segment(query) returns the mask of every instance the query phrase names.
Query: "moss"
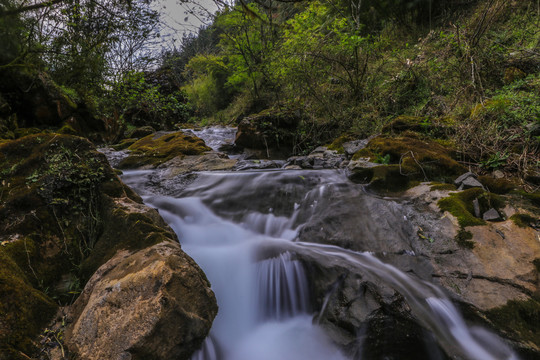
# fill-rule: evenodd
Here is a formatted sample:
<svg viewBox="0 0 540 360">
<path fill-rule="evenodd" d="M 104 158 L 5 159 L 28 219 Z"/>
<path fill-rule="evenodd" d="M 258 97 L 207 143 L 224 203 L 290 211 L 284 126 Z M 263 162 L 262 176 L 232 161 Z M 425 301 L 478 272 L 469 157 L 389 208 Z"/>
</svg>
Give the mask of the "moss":
<svg viewBox="0 0 540 360">
<path fill-rule="evenodd" d="M 438 205 L 441 210 L 450 212 L 454 216 L 457 218 L 459 225 L 463 228 L 469 226 L 485 225 L 485 221 L 474 216 L 473 200 L 480 197 L 480 195 L 484 194 L 484 190 L 477 188 L 473 188 L 467 190 L 452 194 L 448 197 L 439 200 Z"/>
<path fill-rule="evenodd" d="M 119 249 L 124 249 L 136 251 L 164 241 L 169 241 L 176 236 L 169 232 L 163 227 L 157 226 L 153 219 L 142 213 L 133 213 L 117 207 L 111 208 L 114 209 L 106 213 L 104 217 L 103 232 L 89 257 L 84 260 L 81 265 L 81 276 L 86 281 L 95 271 L 100 266 L 112 257 Z"/>
<path fill-rule="evenodd" d="M 133 144 L 138 140 L 134 138 L 129 138 L 131 139 L 124 139 L 119 143 L 112 146 L 111 146 L 114 150 L 118 151 L 123 150 L 127 148 Z"/>
<path fill-rule="evenodd" d="M 72 126 L 68 124 L 64 124 L 61 128 L 56 131 L 56 132 L 60 134 L 73 135 L 79 135 L 79 134 Z"/>
<path fill-rule="evenodd" d="M 344 152 L 343 144 L 347 142 L 355 140 L 356 138 L 354 135 L 350 134 L 344 134 L 333 141 L 331 144 L 327 145 L 328 150 L 334 150 L 341 154 L 345 153 Z"/>
<path fill-rule="evenodd" d="M 438 119 L 427 117 L 423 117 L 400 115 L 395 118 L 389 123 L 382 128 L 382 133 L 387 134 L 400 134 L 403 136 L 416 136 L 418 135 L 411 135 L 415 133 L 428 135 L 431 137 L 445 137 L 448 131 L 449 133 L 450 121 L 443 119 Z"/>
<path fill-rule="evenodd" d="M 512 181 L 505 179 L 497 179 L 490 176 L 480 176 L 478 180 L 491 192 L 497 194 L 506 194 L 513 190 L 516 186 Z"/>
<path fill-rule="evenodd" d="M 442 183 L 432 183 L 430 189 L 431 191 L 440 190 L 448 190 L 453 191 L 457 190 L 455 185 L 454 184 Z"/>
<path fill-rule="evenodd" d="M 498 327 L 512 334 L 515 339 L 530 341 L 540 347 L 540 302 L 531 299 L 526 301 L 513 300 L 501 307 L 487 311 L 488 318 Z"/>
<path fill-rule="evenodd" d="M 128 149 L 133 153 L 126 158 L 119 164 L 119 168 L 130 168 L 144 166 L 157 166 L 177 156 L 194 155 L 199 155 L 212 149 L 207 147 L 202 139 L 192 136 L 187 135 L 181 132 L 149 135 L 133 143 Z"/>
<path fill-rule="evenodd" d="M 41 129 L 34 127 L 32 128 L 19 128 L 15 130 L 15 134 L 16 138 L 19 138 L 35 134 L 44 133 L 45 131 Z"/>
<path fill-rule="evenodd" d="M 30 355 L 35 349 L 32 340 L 46 324 L 55 313 L 57 306 L 44 294 L 33 287 L 28 281 L 24 274 L 13 260 L 6 253 L 0 246 L 0 262 L 2 265 L 0 268 L 0 318 L 2 325 L 0 328 L 0 353 L 17 353 L 22 352 Z"/>
<path fill-rule="evenodd" d="M 456 236 L 455 240 L 460 247 L 469 249 L 473 249 L 475 245 L 474 241 L 472 241 L 473 238 L 473 234 L 469 231 L 463 230 L 465 229 L 460 229 L 460 230 Z"/>
<path fill-rule="evenodd" d="M 515 214 L 510 217 L 510 219 L 518 226 L 524 228 L 531 226 L 531 224 L 533 224 L 538 220 L 533 217 L 527 214 Z"/>
<path fill-rule="evenodd" d="M 426 181 L 424 180 L 450 182 L 458 175 L 464 172 L 465 168 L 452 158 L 453 154 L 452 150 L 444 147 L 434 141 L 402 136 L 403 137 L 394 137 L 383 135 L 372 139 L 365 148 L 360 150 L 353 156 L 353 160 L 361 158 L 369 158 L 371 162 L 381 158 L 388 159 L 390 164 L 401 164 L 401 173 L 413 180 Z"/>
</svg>

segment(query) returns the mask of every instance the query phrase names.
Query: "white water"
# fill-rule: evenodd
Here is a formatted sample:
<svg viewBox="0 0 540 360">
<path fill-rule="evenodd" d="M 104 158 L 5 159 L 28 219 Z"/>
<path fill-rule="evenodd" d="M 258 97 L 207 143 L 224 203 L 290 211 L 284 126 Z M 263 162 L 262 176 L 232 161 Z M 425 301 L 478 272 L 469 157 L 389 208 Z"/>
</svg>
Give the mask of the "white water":
<svg viewBox="0 0 540 360">
<path fill-rule="evenodd" d="M 412 314 L 436 343 L 454 359 L 491 360 L 518 359 L 511 350 L 498 338 L 484 329 L 468 327 L 458 311 L 442 290 L 432 284 L 407 275 L 391 265 L 385 264 L 370 253 L 359 253 L 328 245 L 293 242 L 304 219 L 308 219 L 316 211 L 322 211 L 337 191 L 347 191 L 348 184 L 344 176 L 334 171 L 268 171 L 229 173 L 204 173 L 177 198 L 151 194 L 144 184 L 149 171 L 126 171 L 123 180 L 141 193 L 146 203 L 156 208 L 177 234 L 184 250 L 200 265 L 209 279 L 218 301 L 219 310 L 210 334 L 202 349 L 193 356 L 193 360 L 338 360 L 348 359 L 331 341 L 313 318 L 318 311 L 324 311 L 332 292 L 324 299 L 322 309 L 313 309 L 305 269 L 295 257 L 295 252 L 331 258 L 346 264 L 372 280 L 384 283 L 401 294 L 409 305 Z M 440 359 L 440 352 L 434 351 L 432 359 Z"/>
</svg>

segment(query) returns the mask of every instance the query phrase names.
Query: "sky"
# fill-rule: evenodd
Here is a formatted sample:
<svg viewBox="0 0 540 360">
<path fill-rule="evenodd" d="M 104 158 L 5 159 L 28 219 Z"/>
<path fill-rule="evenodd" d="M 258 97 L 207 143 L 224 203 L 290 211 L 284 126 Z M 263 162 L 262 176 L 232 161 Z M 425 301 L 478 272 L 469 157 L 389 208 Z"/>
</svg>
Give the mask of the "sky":
<svg viewBox="0 0 540 360">
<path fill-rule="evenodd" d="M 191 0 L 187 1 L 173 0 L 157 0 L 153 3 L 153 7 L 160 13 L 163 25 L 160 32 L 161 38 L 164 43 L 163 46 L 171 48 L 179 46 L 184 32 L 196 32 L 199 27 L 205 24 L 209 24 L 211 20 L 211 16 L 217 11 L 218 7 L 214 0 Z"/>
</svg>

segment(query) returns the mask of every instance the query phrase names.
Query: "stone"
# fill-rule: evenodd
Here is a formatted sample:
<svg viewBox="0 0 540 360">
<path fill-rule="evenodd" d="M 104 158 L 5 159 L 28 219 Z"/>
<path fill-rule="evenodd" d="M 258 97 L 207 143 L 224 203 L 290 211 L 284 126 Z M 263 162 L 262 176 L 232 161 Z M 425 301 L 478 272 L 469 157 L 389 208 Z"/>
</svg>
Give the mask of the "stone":
<svg viewBox="0 0 540 360">
<path fill-rule="evenodd" d="M 462 181 L 460 186 L 459 189 L 460 190 L 464 190 L 472 188 L 481 188 L 483 189 L 484 187 L 477 179 L 471 176 Z"/>
<path fill-rule="evenodd" d="M 477 175 L 471 172 L 468 172 L 461 175 L 453 181 L 456 186 L 460 186 L 463 181 L 470 177 L 477 178 Z"/>
<path fill-rule="evenodd" d="M 498 221 L 502 220 L 501 216 L 500 215 L 495 208 L 491 208 L 483 214 L 482 218 L 486 221 Z"/>
<path fill-rule="evenodd" d="M 77 300 L 70 309 L 69 316 L 73 321 L 66 334 L 66 343 L 72 352 L 76 353 L 80 358 L 88 360 L 108 359 L 112 360 L 129 359 L 189 359 L 192 354 L 201 344 L 207 335 L 217 311 L 214 295 L 210 289 L 208 281 L 198 266 L 180 248 L 179 243 L 163 242 L 133 253 L 126 250 L 119 252 L 96 271 Z"/>
<path fill-rule="evenodd" d="M 347 156 L 352 156 L 352 155 L 366 146 L 369 140 L 368 139 L 364 139 L 362 140 L 356 140 L 343 143 L 343 147 L 344 151 Z"/>
<path fill-rule="evenodd" d="M 473 204 L 474 214 L 477 218 L 480 218 L 481 215 L 480 206 L 478 199 L 477 198 L 473 200 Z"/>
<path fill-rule="evenodd" d="M 500 179 L 504 178 L 504 173 L 500 170 L 495 170 L 493 173 L 493 177 L 496 179 Z"/>
</svg>

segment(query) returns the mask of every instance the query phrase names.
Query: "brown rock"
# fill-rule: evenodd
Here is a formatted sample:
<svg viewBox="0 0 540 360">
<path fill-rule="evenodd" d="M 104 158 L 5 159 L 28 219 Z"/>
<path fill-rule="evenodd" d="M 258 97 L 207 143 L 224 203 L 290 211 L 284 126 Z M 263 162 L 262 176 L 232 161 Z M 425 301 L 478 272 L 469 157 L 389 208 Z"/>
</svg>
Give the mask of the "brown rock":
<svg viewBox="0 0 540 360">
<path fill-rule="evenodd" d="M 205 276 L 195 262 L 181 250 L 179 243 L 169 242 L 162 242 L 149 248 L 133 253 L 125 250 L 119 252 L 96 271 L 71 309 L 70 314 L 74 321 L 66 333 L 66 345 L 82 359 L 188 359 L 199 346 L 207 335 L 217 311 L 214 295 Z"/>
</svg>

